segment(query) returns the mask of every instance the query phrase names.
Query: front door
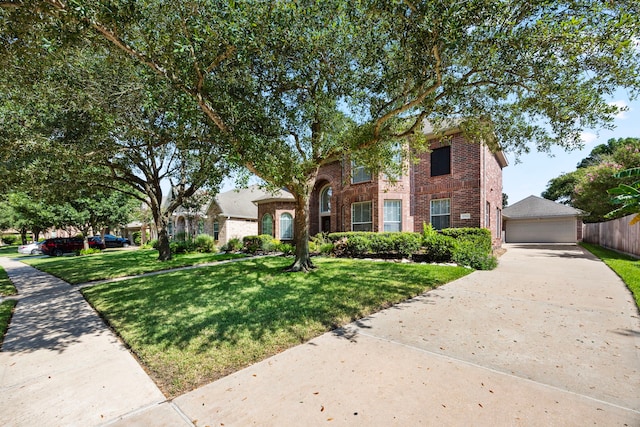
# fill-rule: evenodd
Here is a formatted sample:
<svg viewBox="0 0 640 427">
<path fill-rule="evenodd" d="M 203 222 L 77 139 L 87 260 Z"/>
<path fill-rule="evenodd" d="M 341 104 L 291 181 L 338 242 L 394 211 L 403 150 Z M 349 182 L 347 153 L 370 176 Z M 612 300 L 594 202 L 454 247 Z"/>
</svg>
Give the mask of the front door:
<svg viewBox="0 0 640 427">
<path fill-rule="evenodd" d="M 321 232 L 331 232 L 331 225 L 330 216 L 322 216 L 321 219 Z"/>
</svg>

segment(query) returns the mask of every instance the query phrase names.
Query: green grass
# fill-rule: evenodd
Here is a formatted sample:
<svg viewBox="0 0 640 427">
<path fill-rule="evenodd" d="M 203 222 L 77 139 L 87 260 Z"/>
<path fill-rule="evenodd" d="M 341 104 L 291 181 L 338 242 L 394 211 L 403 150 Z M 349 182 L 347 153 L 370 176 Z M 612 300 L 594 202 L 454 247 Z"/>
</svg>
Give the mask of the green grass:
<svg viewBox="0 0 640 427">
<path fill-rule="evenodd" d="M 291 262 L 291 258 L 267 257 L 178 272 L 99 285 L 82 290 L 86 297 L 139 357 L 162 389 L 170 396 L 177 395 L 313 338 L 323 333 L 467 274 L 473 270 L 458 267 L 322 258 L 314 259 L 319 268 L 307 274 L 284 273 L 283 269 Z"/>
<path fill-rule="evenodd" d="M 20 254 L 16 251 L 18 251 L 18 246 L 16 245 L 11 245 L 9 246 L 1 246 L 0 249 L 0 256 L 5 257 L 13 258 L 26 256 L 27 255 Z"/>
<path fill-rule="evenodd" d="M 45 257 L 30 258 L 24 257 L 21 261 L 73 284 L 134 275 L 210 262 L 243 257 L 247 255 L 235 254 L 227 254 L 199 253 L 174 255 L 172 260 L 163 262 L 157 261 L 158 251 L 151 249 L 139 249 L 137 250 L 126 250 L 106 251 L 102 253 L 85 256 Z"/>
<path fill-rule="evenodd" d="M 0 266 L 0 295 L 3 296 L 16 295 L 17 291 L 15 287 L 10 280 L 5 270 Z"/>
<path fill-rule="evenodd" d="M 9 323 L 12 313 L 13 309 L 18 302 L 14 300 L 7 300 L 0 303 L 0 345 L 1 345 L 4 337 L 8 328 Z"/>
<path fill-rule="evenodd" d="M 585 243 L 580 244 L 604 262 L 623 280 L 634 296 L 636 304 L 640 309 L 640 260 L 596 245 Z"/>
</svg>

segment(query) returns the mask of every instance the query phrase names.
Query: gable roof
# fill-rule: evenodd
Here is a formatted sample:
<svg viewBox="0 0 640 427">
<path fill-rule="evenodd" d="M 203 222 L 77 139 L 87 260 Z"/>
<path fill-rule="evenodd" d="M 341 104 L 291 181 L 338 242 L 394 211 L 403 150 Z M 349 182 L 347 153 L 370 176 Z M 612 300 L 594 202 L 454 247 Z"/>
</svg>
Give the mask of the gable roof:
<svg viewBox="0 0 640 427">
<path fill-rule="evenodd" d="M 584 211 L 543 198 L 532 195 L 514 204 L 503 209 L 503 217 L 510 219 L 539 218 L 580 216 L 584 215 Z"/>
<path fill-rule="evenodd" d="M 237 218 L 257 219 L 257 208 L 253 201 L 264 196 L 270 194 L 257 185 L 254 185 L 247 188 L 236 189 L 218 194 L 212 202 L 218 205 L 221 212 L 220 215 Z"/>
<path fill-rule="evenodd" d="M 296 201 L 294 197 L 290 192 L 280 189 L 274 192 L 267 192 L 262 196 L 253 200 L 253 202 L 257 205 L 261 203 L 270 202 L 282 201 L 287 202 L 291 202 Z"/>
</svg>

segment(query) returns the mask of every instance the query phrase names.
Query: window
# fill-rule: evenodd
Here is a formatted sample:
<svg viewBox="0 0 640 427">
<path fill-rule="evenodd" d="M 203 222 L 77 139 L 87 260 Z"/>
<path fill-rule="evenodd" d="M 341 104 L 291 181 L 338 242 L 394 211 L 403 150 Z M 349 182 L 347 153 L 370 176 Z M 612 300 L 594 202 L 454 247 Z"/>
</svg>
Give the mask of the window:
<svg viewBox="0 0 640 427">
<path fill-rule="evenodd" d="M 293 239 L 293 218 L 291 214 L 287 213 L 283 213 L 280 217 L 280 240 L 289 240 Z"/>
<path fill-rule="evenodd" d="M 496 208 L 496 237 L 501 238 L 502 236 L 502 217 L 501 210 L 500 208 Z"/>
<path fill-rule="evenodd" d="M 402 226 L 401 221 L 401 200 L 384 200 L 384 216 L 384 232 L 396 232 L 401 231 Z"/>
<path fill-rule="evenodd" d="M 352 204 L 352 231 L 372 231 L 372 211 L 371 207 L 372 205 L 371 200 L 367 202 L 356 203 Z"/>
<path fill-rule="evenodd" d="M 357 166 L 353 161 L 351 164 L 351 174 L 352 172 L 351 181 L 352 184 L 371 181 L 372 177 L 370 172 L 366 170 L 365 166 Z"/>
<path fill-rule="evenodd" d="M 431 171 L 431 177 L 435 176 L 446 175 L 451 173 L 451 146 L 446 146 L 444 147 L 438 148 L 432 151 L 430 155 Z"/>
<path fill-rule="evenodd" d="M 262 234 L 270 235 L 273 236 L 273 219 L 271 215 L 267 213 L 262 218 Z"/>
<path fill-rule="evenodd" d="M 322 214 L 326 214 L 331 212 L 330 199 L 332 194 L 332 190 L 330 186 L 326 185 L 322 190 L 320 194 L 320 213 Z"/>
<path fill-rule="evenodd" d="M 215 241 L 218 241 L 219 239 L 219 223 L 217 220 L 213 222 L 213 236 Z"/>
<path fill-rule="evenodd" d="M 167 232 L 170 237 L 174 236 L 173 235 L 173 221 L 169 220 L 169 222 L 167 224 Z"/>
<path fill-rule="evenodd" d="M 490 228 L 490 219 L 491 213 L 490 202 L 487 201 L 486 203 L 485 218 L 485 226 L 486 228 Z"/>
<path fill-rule="evenodd" d="M 199 218 L 198 221 L 198 234 L 204 234 L 204 230 L 205 226 L 204 220 L 203 218 Z"/>
<path fill-rule="evenodd" d="M 450 199 L 438 199 L 430 201 L 430 213 L 431 223 L 433 227 L 437 230 L 441 230 L 450 227 Z"/>
</svg>

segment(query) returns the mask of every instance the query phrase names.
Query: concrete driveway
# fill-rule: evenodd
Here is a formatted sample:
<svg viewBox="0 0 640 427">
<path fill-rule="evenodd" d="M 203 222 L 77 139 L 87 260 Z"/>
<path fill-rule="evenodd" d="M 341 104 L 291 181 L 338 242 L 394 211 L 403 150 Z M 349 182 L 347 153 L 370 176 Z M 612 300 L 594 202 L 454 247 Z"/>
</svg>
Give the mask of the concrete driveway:
<svg viewBox="0 0 640 427">
<path fill-rule="evenodd" d="M 469 426 L 529 426 L 640 425 L 640 319 L 632 297 L 620 279 L 600 261 L 575 245 L 508 245 L 496 271 L 477 272 L 416 298 L 322 336 L 170 401 L 161 401 L 144 380 L 132 377 L 131 382 L 144 384 L 139 409 L 123 408 L 120 417 L 111 411 L 103 424 L 122 426 L 152 425 L 157 426 L 191 425 L 204 426 L 289 425 L 390 426 L 428 425 Z M 75 381 L 52 390 L 44 376 L 40 387 L 52 393 L 82 394 L 87 384 Z M 12 398 L 12 410 L 25 422 L 30 417 L 30 402 Z M 5 411 L 5 395 L 20 388 L 20 384 L 8 386 L 4 374 L 0 383 Z M 38 425 L 80 425 L 70 418 Z M 17 355 L 4 348 L 0 360 L 5 363 Z M 58 364 L 55 350 L 44 363 Z M 100 406 L 86 406 L 86 412 L 101 411 Z M 61 412 L 68 400 L 60 398 Z"/>
</svg>

